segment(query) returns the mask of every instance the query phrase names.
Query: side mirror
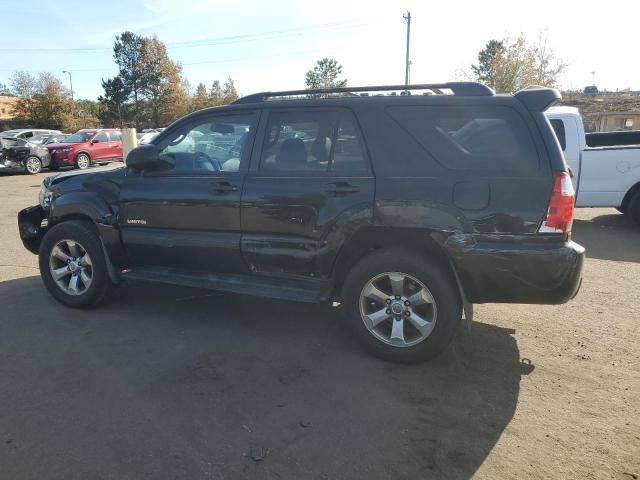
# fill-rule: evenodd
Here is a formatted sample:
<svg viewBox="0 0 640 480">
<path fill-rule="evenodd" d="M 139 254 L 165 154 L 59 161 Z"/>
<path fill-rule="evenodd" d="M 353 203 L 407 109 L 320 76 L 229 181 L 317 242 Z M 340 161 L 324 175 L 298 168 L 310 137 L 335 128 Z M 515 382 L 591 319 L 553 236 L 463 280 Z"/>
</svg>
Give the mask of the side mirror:
<svg viewBox="0 0 640 480">
<path fill-rule="evenodd" d="M 151 144 L 145 144 L 131 150 L 126 159 L 126 164 L 133 172 L 148 171 L 158 171 L 169 170 L 173 168 L 175 164 L 175 159 L 167 155 L 160 158 L 159 151 L 155 145 Z"/>
<path fill-rule="evenodd" d="M 97 139 L 93 139 L 91 142 L 91 144 L 100 143 L 100 140 L 96 138 Z"/>
</svg>

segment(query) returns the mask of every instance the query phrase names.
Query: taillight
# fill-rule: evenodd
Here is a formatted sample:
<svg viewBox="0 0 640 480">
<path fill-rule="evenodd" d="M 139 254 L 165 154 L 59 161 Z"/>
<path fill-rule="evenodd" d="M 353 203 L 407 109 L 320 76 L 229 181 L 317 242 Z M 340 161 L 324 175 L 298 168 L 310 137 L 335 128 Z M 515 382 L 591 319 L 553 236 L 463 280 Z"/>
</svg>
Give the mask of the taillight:
<svg viewBox="0 0 640 480">
<path fill-rule="evenodd" d="M 547 214 L 538 231 L 540 233 L 558 233 L 567 234 L 571 232 L 573 220 L 574 210 L 575 194 L 569 173 L 563 172 L 554 172 L 553 188 L 547 211 Z"/>
</svg>

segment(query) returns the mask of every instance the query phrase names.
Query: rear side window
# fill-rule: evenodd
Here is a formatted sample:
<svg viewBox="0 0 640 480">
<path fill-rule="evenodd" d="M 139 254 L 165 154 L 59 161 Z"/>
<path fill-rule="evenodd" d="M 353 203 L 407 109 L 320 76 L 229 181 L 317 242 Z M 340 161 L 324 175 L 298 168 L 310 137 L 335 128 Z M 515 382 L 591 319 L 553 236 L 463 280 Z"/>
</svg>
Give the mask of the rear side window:
<svg viewBox="0 0 640 480">
<path fill-rule="evenodd" d="M 402 106 L 386 108 L 388 114 L 395 120 L 439 163 L 446 169 L 519 175 L 535 172 L 539 167 L 539 157 L 529 129 L 517 111 L 506 106 Z"/>
<path fill-rule="evenodd" d="M 342 174 L 366 174 L 368 170 L 367 162 L 358 130 L 350 112 L 324 111 L 287 111 L 285 112 L 272 112 L 269 117 L 261 158 L 260 171 L 285 175 L 305 175 L 337 173 Z"/>
<path fill-rule="evenodd" d="M 560 144 L 563 151 L 567 150 L 566 149 L 566 136 L 564 124 L 563 120 L 557 119 L 550 120 L 551 125 Z"/>
</svg>

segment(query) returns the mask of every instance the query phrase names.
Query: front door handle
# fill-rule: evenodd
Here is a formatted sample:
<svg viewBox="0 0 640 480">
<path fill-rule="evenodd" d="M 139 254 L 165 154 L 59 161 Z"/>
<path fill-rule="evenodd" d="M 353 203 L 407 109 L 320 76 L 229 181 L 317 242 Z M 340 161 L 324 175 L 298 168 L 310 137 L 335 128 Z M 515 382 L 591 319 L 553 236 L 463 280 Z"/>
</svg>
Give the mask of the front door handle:
<svg viewBox="0 0 640 480">
<path fill-rule="evenodd" d="M 347 182 L 337 181 L 339 182 L 333 182 L 325 184 L 325 191 L 329 193 L 340 194 L 346 194 L 359 192 L 360 188 Z"/>
<path fill-rule="evenodd" d="M 238 187 L 226 181 L 219 181 L 221 182 L 216 182 L 213 187 L 213 190 L 221 193 L 234 192 L 238 191 Z"/>
</svg>

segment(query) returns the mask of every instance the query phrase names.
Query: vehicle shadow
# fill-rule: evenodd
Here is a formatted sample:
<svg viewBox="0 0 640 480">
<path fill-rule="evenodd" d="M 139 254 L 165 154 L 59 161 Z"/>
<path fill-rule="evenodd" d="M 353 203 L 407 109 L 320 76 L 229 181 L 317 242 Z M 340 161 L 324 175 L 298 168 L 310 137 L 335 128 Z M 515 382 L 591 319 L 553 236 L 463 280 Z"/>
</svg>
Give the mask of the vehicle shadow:
<svg viewBox="0 0 640 480">
<path fill-rule="evenodd" d="M 71 310 L 53 302 L 36 276 L 0 283 L 0 296 L 8 313 L 0 318 L 0 405 L 0 463 L 7 478 L 304 478 L 395 479 L 424 478 L 469 479 L 484 461 L 515 414 L 521 376 L 529 373 L 535 366 L 521 359 L 512 331 L 476 322 L 471 337 L 461 339 L 438 359 L 418 366 L 401 366 L 380 361 L 362 352 L 332 308 L 236 296 L 208 291 L 131 283 L 123 284 L 111 304 L 95 310 Z"/>
<path fill-rule="evenodd" d="M 640 239 L 640 227 L 626 216 L 619 213 L 596 216 L 589 220 L 574 219 L 573 239 L 586 248 L 588 257 L 606 260 L 634 262 L 640 262 L 640 248 L 638 247 Z"/>
</svg>

